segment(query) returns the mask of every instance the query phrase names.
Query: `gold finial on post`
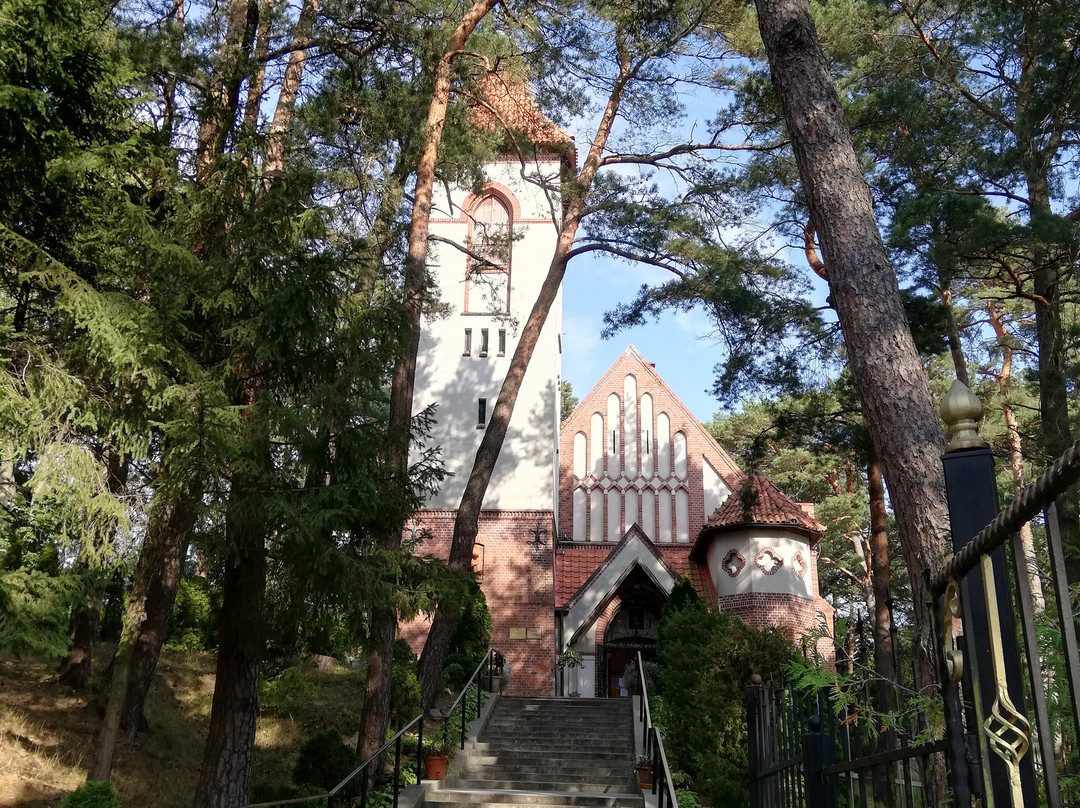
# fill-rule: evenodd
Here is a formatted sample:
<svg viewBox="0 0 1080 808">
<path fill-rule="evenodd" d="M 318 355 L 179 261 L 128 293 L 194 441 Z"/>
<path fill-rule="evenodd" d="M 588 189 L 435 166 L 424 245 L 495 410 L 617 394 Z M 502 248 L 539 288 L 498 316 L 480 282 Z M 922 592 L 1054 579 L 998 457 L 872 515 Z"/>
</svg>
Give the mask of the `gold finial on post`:
<svg viewBox="0 0 1080 808">
<path fill-rule="evenodd" d="M 988 448 L 989 444 L 978 435 L 978 426 L 983 414 L 983 408 L 980 400 L 968 387 L 958 380 L 954 380 L 949 390 L 941 401 L 939 411 L 947 429 L 948 442 L 945 451 L 949 453 L 966 450 Z"/>
</svg>

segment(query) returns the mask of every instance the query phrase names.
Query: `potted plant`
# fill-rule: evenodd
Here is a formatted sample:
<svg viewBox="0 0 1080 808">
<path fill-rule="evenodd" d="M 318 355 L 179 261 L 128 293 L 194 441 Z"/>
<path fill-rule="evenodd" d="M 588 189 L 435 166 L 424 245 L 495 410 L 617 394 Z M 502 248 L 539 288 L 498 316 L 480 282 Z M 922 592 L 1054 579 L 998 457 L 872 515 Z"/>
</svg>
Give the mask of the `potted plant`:
<svg viewBox="0 0 1080 808">
<path fill-rule="evenodd" d="M 584 667 L 583 658 L 581 652 L 574 649 L 568 649 L 556 657 L 556 667 L 561 673 L 568 669 L 573 671 Z M 578 696 L 578 676 L 572 675 L 569 679 L 569 696 Z"/>
<path fill-rule="evenodd" d="M 651 759 L 647 756 L 641 754 L 634 765 L 634 770 L 638 786 L 643 789 L 651 789 L 653 781 L 653 768 Z"/>
<path fill-rule="evenodd" d="M 449 760 L 449 750 L 452 745 L 449 739 L 445 740 L 438 734 L 438 740 L 425 744 L 423 755 L 425 767 L 425 780 L 441 780 L 445 777 Z"/>
</svg>

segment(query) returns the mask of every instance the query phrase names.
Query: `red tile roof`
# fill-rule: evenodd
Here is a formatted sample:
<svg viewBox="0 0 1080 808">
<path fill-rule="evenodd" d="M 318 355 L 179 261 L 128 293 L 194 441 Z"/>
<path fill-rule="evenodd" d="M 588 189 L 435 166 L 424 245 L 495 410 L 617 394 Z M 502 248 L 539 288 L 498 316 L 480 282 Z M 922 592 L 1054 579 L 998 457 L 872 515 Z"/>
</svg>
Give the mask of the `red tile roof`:
<svg viewBox="0 0 1080 808">
<path fill-rule="evenodd" d="M 558 607 L 568 606 L 582 588 L 622 546 L 625 540 L 618 543 L 576 543 L 569 546 L 563 545 L 555 553 L 555 601 Z M 655 544 L 650 542 L 657 554 L 670 568 L 677 579 L 688 575 L 700 597 L 708 603 L 715 600 L 708 571 L 703 564 L 690 558 L 691 544 Z"/>
<path fill-rule="evenodd" d="M 539 145 L 568 144 L 573 142 L 572 137 L 564 130 L 548 119 L 538 108 L 528 85 L 522 80 L 504 73 L 490 73 L 479 82 L 478 92 L 485 100 L 485 104 L 475 103 L 469 110 L 469 120 L 472 125 L 480 128 L 498 131 L 508 128 L 525 134 L 531 142 Z"/>
<path fill-rule="evenodd" d="M 608 557 L 615 545 L 609 543 L 599 544 L 580 543 L 568 549 L 559 548 L 555 554 L 555 601 L 558 606 L 566 605 L 593 573 Z"/>
<path fill-rule="evenodd" d="M 750 496 L 745 496 L 743 491 L 735 491 L 728 498 L 708 519 L 703 529 L 751 524 L 790 525 L 812 534 L 822 534 L 825 528 L 801 507 L 781 492 L 769 478 L 759 475 L 753 478 Z"/>
<path fill-rule="evenodd" d="M 688 576 L 700 598 L 707 603 L 715 604 L 716 599 L 709 573 L 706 565 L 691 557 L 692 544 L 664 544 L 658 546 L 666 561 L 676 572 L 678 577 Z"/>
</svg>

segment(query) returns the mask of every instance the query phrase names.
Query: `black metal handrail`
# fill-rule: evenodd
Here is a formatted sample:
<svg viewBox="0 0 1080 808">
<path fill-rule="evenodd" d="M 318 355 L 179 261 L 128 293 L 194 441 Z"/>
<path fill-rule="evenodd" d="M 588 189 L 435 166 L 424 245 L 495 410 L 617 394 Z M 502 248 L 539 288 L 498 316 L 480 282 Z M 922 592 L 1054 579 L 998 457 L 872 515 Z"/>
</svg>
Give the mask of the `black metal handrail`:
<svg viewBox="0 0 1080 808">
<path fill-rule="evenodd" d="M 640 722 L 643 728 L 643 749 L 646 756 L 651 758 L 653 771 L 652 786 L 651 792 L 657 795 L 657 808 L 663 808 L 668 805 L 672 808 L 678 808 L 678 803 L 668 761 L 659 729 L 652 725 L 651 713 L 643 659 L 640 651 L 637 651 L 637 666 L 641 690 Z"/>
<path fill-rule="evenodd" d="M 326 800 L 328 808 L 334 808 L 336 799 L 350 783 L 376 761 L 381 761 L 383 755 L 390 747 L 394 746 L 393 808 L 397 808 L 400 789 L 401 755 L 402 737 L 416 726 L 417 732 L 417 745 L 416 760 L 418 781 L 423 764 L 423 736 L 424 716 L 422 712 L 404 726 L 372 755 L 358 766 L 336 785 L 325 793 L 282 800 L 249 804 L 244 808 L 274 808 Z M 475 681 L 477 685 L 477 717 L 480 713 L 481 703 L 479 682 L 478 678 L 485 665 L 488 665 L 489 692 L 493 685 L 495 664 L 502 664 L 502 655 L 490 646 L 485 655 L 445 715 L 447 720 L 463 699 Z M 366 808 L 368 784 L 369 777 L 365 775 L 361 780 L 360 807 Z M 463 749 L 466 730 L 466 709 L 462 704 L 461 750 Z M 449 721 L 443 720 L 443 744 L 448 747 Z"/>
</svg>

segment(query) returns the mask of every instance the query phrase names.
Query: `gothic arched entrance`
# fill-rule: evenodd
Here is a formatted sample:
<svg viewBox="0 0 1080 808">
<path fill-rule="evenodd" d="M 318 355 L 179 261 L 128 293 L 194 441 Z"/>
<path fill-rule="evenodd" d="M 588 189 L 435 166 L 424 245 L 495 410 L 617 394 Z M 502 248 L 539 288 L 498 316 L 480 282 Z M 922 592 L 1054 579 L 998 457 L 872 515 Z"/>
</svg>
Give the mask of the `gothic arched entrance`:
<svg viewBox="0 0 1080 808">
<path fill-rule="evenodd" d="M 660 610 L 665 598 L 650 581 L 640 579 L 633 572 L 619 589 L 620 606 L 608 623 L 603 634 L 603 652 L 597 656 L 603 667 L 602 676 L 597 678 L 607 697 L 621 697 L 629 695 L 627 682 L 624 673 L 630 664 L 636 664 L 637 653 L 641 652 L 644 662 L 654 661 Z"/>
</svg>

